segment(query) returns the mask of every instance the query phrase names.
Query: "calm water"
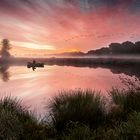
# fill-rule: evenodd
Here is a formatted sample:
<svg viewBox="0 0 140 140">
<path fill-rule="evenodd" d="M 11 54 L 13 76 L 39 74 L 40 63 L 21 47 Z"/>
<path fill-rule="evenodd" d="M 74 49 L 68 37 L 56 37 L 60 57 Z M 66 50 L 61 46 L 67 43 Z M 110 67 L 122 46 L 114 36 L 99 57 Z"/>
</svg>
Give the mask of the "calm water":
<svg viewBox="0 0 140 140">
<path fill-rule="evenodd" d="M 86 89 L 90 88 L 91 89 L 101 90 L 101 94 L 106 95 L 107 95 L 107 90 L 108 90 L 113 86 L 122 86 L 119 76 L 125 75 L 123 74 L 113 74 L 109 69 L 97 68 L 87 68 L 83 67 L 83 68 L 78 67 L 66 66 L 47 66 L 46 65 L 44 69 L 36 69 L 36 71 L 32 71 L 32 69 L 28 69 L 24 66 L 13 66 L 8 68 L 6 68 L 2 70 L 0 76 L 1 76 L 0 83 L 0 97 L 2 97 L 8 95 L 15 97 L 17 97 L 23 100 L 23 104 L 25 104 L 31 107 L 31 109 L 39 113 L 43 114 L 44 110 L 44 106 L 51 100 L 54 95 L 58 94 L 58 91 L 64 89 L 75 89 L 79 88 Z"/>
</svg>

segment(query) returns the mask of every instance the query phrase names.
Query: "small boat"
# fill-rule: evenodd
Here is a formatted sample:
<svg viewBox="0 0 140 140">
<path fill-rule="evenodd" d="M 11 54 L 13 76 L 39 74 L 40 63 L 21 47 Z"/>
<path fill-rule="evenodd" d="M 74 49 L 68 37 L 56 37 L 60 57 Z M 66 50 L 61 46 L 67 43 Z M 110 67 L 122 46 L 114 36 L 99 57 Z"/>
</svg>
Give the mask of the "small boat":
<svg viewBox="0 0 140 140">
<path fill-rule="evenodd" d="M 36 63 L 35 59 L 33 62 L 28 62 L 27 64 L 27 68 L 32 68 L 34 71 L 37 67 L 42 68 L 44 67 L 44 63 Z"/>
<path fill-rule="evenodd" d="M 37 63 L 35 64 L 31 62 L 28 62 L 27 65 L 28 68 L 35 67 L 44 67 L 44 63 Z"/>
</svg>

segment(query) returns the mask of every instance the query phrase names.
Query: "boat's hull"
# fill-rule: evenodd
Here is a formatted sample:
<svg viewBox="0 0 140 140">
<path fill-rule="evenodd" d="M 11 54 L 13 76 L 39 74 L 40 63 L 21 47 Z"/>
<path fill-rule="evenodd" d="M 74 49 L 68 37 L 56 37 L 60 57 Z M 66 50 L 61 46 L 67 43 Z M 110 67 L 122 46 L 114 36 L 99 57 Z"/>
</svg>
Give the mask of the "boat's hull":
<svg viewBox="0 0 140 140">
<path fill-rule="evenodd" d="M 36 64 L 29 62 L 27 64 L 27 68 L 38 67 L 44 67 L 44 63 L 34 63 Z"/>
</svg>

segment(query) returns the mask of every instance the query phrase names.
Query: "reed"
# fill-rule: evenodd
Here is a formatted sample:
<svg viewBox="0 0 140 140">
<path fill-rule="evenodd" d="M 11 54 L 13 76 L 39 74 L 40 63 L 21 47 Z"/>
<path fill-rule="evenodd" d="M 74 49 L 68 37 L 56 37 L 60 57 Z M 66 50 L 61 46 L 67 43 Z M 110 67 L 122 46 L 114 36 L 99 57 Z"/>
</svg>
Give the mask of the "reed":
<svg viewBox="0 0 140 140">
<path fill-rule="evenodd" d="M 102 124 L 105 118 L 105 111 L 101 97 L 98 92 L 97 92 L 90 90 L 82 90 L 78 89 L 80 90 L 73 90 L 65 91 L 61 91 L 59 95 L 55 97 L 54 98 L 50 103 L 49 108 L 51 110 L 50 115 L 51 113 L 52 123 L 53 127 L 57 130 L 59 131 L 64 130 L 67 124 L 68 123 L 72 121 L 73 122 L 79 122 L 88 125 L 93 128 L 95 128 Z"/>
<path fill-rule="evenodd" d="M 13 140 L 22 139 L 26 140 L 31 139 L 41 139 L 43 140 L 46 135 L 45 129 L 46 127 L 46 125 L 42 125 L 39 121 L 35 116 L 35 114 L 29 111 L 28 112 L 28 108 L 22 105 L 20 100 L 19 100 L 15 98 L 7 97 L 0 99 L 0 139 L 6 139 L 10 140 L 11 139 Z"/>
</svg>

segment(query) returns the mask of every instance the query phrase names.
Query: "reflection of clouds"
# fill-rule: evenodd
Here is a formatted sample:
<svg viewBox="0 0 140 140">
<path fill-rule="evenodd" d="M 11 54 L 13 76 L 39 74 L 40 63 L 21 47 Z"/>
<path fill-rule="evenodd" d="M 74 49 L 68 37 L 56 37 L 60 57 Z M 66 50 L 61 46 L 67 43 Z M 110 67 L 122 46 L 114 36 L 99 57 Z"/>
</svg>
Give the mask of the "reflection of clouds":
<svg viewBox="0 0 140 140">
<path fill-rule="evenodd" d="M 9 80 L 10 74 L 8 70 L 9 69 L 9 65 L 1 65 L 0 68 L 0 73 L 1 79 L 5 82 L 7 82 Z"/>
<path fill-rule="evenodd" d="M 106 90 L 108 90 L 113 86 L 117 86 L 121 87 L 122 82 L 121 84 L 119 77 L 119 73 L 114 74 L 111 70 L 103 68 L 91 68 L 85 67 L 63 66 L 55 66 L 57 65 L 51 66 L 47 65 L 45 69 L 37 69 L 34 73 L 33 71 L 28 69 L 24 66 L 15 66 L 11 64 L 10 71 L 11 79 L 10 81 L 6 83 L 4 82 L 0 84 L 0 89 L 3 94 L 4 95 L 0 94 L 0 97 L 9 95 L 10 94 L 14 97 L 18 97 L 19 99 L 23 99 L 25 105 L 30 106 L 30 109 L 44 115 L 44 106 L 47 106 L 50 101 L 56 95 L 60 93 L 57 91 L 65 90 L 82 88 L 83 89 L 94 89 L 98 91 L 99 91 L 100 89 L 104 96 L 108 95 L 107 94 Z M 8 66 L 0 66 L 0 75 L 2 75 L 1 71 L 8 72 Z"/>
</svg>

